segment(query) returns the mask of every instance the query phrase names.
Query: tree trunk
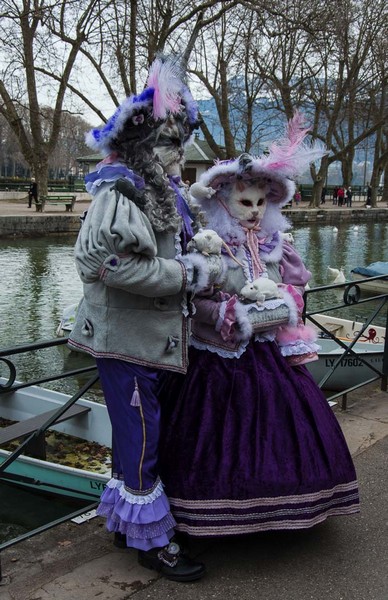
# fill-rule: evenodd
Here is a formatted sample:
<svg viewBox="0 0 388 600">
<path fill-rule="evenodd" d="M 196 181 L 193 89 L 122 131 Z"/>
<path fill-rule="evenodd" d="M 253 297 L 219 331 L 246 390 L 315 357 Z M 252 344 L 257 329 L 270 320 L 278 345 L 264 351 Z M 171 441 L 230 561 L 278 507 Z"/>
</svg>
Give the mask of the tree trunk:
<svg viewBox="0 0 388 600">
<path fill-rule="evenodd" d="M 371 207 L 376 209 L 377 205 L 377 193 L 381 171 L 379 168 L 374 167 L 373 171 L 371 176 L 370 185 L 372 189 L 371 198 Z"/>
<path fill-rule="evenodd" d="M 352 167 L 353 165 L 354 155 L 354 151 L 352 148 L 347 154 L 344 160 L 341 161 L 341 167 L 343 179 L 343 183 L 344 187 L 348 187 L 352 185 L 353 171 Z"/>
<path fill-rule="evenodd" d="M 381 202 L 385 203 L 385 205 L 388 205 L 388 165 L 386 165 L 384 170 L 383 187 Z"/>
<path fill-rule="evenodd" d="M 48 191 L 48 178 L 49 174 L 48 157 L 44 157 L 40 156 L 33 164 L 33 174 L 36 180 L 38 188 L 38 198 L 41 196 L 47 195 Z"/>
<path fill-rule="evenodd" d="M 320 206 L 323 187 L 324 187 L 324 180 L 322 177 L 318 175 L 317 179 L 314 181 L 312 191 L 312 196 L 309 208 L 317 208 Z"/>
</svg>

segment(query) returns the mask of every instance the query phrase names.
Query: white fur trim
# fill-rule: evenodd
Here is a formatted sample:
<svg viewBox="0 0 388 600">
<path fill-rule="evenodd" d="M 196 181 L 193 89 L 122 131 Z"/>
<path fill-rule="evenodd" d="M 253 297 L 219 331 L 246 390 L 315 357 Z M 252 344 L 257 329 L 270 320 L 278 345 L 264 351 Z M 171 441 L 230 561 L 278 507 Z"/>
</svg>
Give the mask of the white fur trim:
<svg viewBox="0 0 388 600">
<path fill-rule="evenodd" d="M 294 299 L 291 294 L 283 289 L 282 290 L 283 297 L 285 303 L 289 309 L 290 313 L 289 325 L 296 326 L 298 323 L 298 318 L 299 318 L 297 306 Z"/>
<path fill-rule="evenodd" d="M 239 327 L 239 331 L 235 335 L 236 339 L 241 340 L 249 340 L 253 334 L 252 326 L 247 315 L 249 305 L 245 305 L 240 302 L 237 302 L 235 308 L 236 317 L 236 321 Z"/>
<path fill-rule="evenodd" d="M 199 253 L 194 252 L 176 258 L 185 266 L 187 277 L 187 290 L 195 293 L 206 289 L 209 285 L 210 280 L 209 273 L 209 264 L 207 259 Z M 194 276 L 196 280 L 193 284 Z"/>
</svg>

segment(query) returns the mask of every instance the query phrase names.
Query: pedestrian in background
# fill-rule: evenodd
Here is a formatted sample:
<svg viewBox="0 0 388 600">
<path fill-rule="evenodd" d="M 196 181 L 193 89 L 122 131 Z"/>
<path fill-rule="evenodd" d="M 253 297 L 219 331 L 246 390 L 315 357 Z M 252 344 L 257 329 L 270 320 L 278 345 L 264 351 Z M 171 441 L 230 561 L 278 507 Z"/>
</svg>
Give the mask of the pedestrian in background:
<svg viewBox="0 0 388 600">
<path fill-rule="evenodd" d="M 337 205 L 338 199 L 338 186 L 335 186 L 333 190 L 333 205 Z"/>
<path fill-rule="evenodd" d="M 31 208 L 32 204 L 33 200 L 36 204 L 38 200 L 38 187 L 34 177 L 32 177 L 31 180 L 30 186 L 28 192 L 28 208 Z"/>
<path fill-rule="evenodd" d="M 296 206 L 299 206 L 301 199 L 301 193 L 298 189 L 295 191 L 294 198 Z"/>
<path fill-rule="evenodd" d="M 372 189 L 369 183 L 367 185 L 366 195 L 367 193 L 366 204 L 367 207 L 371 207 L 372 191 Z"/>
<path fill-rule="evenodd" d="M 344 202 L 345 192 L 344 188 L 342 187 L 343 186 L 339 187 L 337 194 L 338 206 L 343 206 Z"/>
<path fill-rule="evenodd" d="M 347 207 L 351 207 L 352 205 L 352 189 L 350 185 L 347 189 L 346 194 L 346 203 Z"/>
</svg>

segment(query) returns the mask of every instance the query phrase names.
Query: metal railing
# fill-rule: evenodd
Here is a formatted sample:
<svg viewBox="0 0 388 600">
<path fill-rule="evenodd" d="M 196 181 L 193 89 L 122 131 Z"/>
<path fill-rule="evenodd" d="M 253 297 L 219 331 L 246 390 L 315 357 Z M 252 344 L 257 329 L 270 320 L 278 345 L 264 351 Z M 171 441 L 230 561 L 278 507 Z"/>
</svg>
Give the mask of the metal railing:
<svg viewBox="0 0 388 600">
<path fill-rule="evenodd" d="M 360 361 L 368 366 L 374 374 L 372 378 L 328 397 L 328 401 L 334 400 L 342 396 L 342 408 L 346 409 L 347 394 L 358 388 L 380 379 L 382 390 L 387 391 L 388 359 L 388 342 L 385 336 L 383 366 L 381 370 L 377 368 L 353 350 L 354 346 L 377 316 L 385 310 L 386 314 L 386 325 L 388 325 L 388 294 L 381 294 L 374 296 L 362 297 L 361 288 L 363 281 L 386 280 L 388 286 L 388 276 L 381 276 L 360 280 L 356 283 L 346 283 L 321 286 L 307 290 L 304 295 L 305 305 L 302 320 L 312 323 L 327 337 L 335 341 L 344 351 L 335 361 L 318 385 L 322 388 L 336 369 L 340 368 L 341 360 L 348 355 L 355 356 Z M 97 371 L 95 366 L 66 371 L 56 375 L 39 378 L 29 382 L 15 383 L 17 379 L 17 368 L 10 357 L 24 353 L 66 344 L 67 340 L 62 338 L 0 350 L 0 361 L 7 366 L 9 373 L 8 380 L 0 386 L 0 394 L 9 393 L 17 390 L 35 385 L 39 385 L 84 373 Z M 313 316 L 323 313 L 327 314 L 338 309 L 368 303 L 375 303 L 360 329 L 349 343 L 345 343 L 336 337 L 334 333 L 316 320 Z M 84 394 L 88 391 L 98 379 L 98 374 L 94 373 L 87 383 L 83 386 L 64 404 L 34 432 L 23 440 L 20 444 L 0 466 L 0 481 L 9 465 L 21 455 L 28 444 L 36 437 L 44 432 L 55 423 L 58 418 Z M 0 544 L 0 551 L 17 543 L 62 523 L 94 508 L 98 502 L 92 504 L 44 525 L 10 540 Z M 343 291 L 343 299 L 340 303 L 317 310 L 309 310 L 309 300 L 315 294 L 321 294 L 333 289 Z M 17 476 L 21 482 L 27 478 Z M 0 582 L 1 580 L 1 562 L 0 564 Z"/>
<path fill-rule="evenodd" d="M 17 367 L 12 359 L 13 356 L 61 345 L 67 344 L 67 338 L 60 338 L 0 350 L 0 362 L 8 368 L 8 378 L 4 383 L 0 383 L 0 394 L 8 394 L 21 389 L 73 377 L 84 373 L 93 372 L 89 380 L 48 418 L 43 424 L 35 429 L 31 434 L 26 436 L 18 446 L 0 465 L 0 484 L 2 479 L 37 486 L 43 485 L 58 491 L 76 491 L 69 488 L 41 481 L 18 474 L 10 474 L 6 472 L 7 468 L 24 452 L 27 446 L 58 421 L 62 415 L 82 397 L 99 380 L 95 365 L 64 371 L 59 374 L 51 375 L 26 382 L 17 382 Z M 92 503 L 57 519 L 0 544 L 0 552 L 5 549 L 75 517 L 91 510 L 97 506 L 98 502 L 94 499 Z M 0 560 L 0 582 L 2 577 Z M 91 498 L 96 498 L 91 494 Z"/>
<path fill-rule="evenodd" d="M 311 323 L 322 332 L 325 337 L 334 341 L 339 347 L 343 349 L 343 353 L 338 355 L 331 366 L 329 366 L 327 372 L 318 384 L 320 388 L 324 387 L 336 370 L 340 368 L 344 358 L 348 356 L 354 356 L 359 363 L 367 366 L 374 375 L 362 382 L 342 390 L 328 397 L 329 402 L 341 398 L 341 408 L 346 411 L 347 405 L 347 397 L 350 392 L 381 379 L 381 391 L 387 391 L 388 364 L 388 340 L 385 334 L 382 369 L 378 368 L 365 357 L 354 351 L 355 344 L 364 337 L 364 333 L 379 315 L 385 315 L 385 331 L 388 327 L 388 276 L 375 276 L 351 282 L 321 286 L 305 290 L 304 301 L 303 321 Z M 338 338 L 335 333 L 316 320 L 314 316 L 322 313 L 327 314 L 337 310 L 366 304 L 370 305 L 370 312 L 364 321 L 361 327 L 347 343 Z M 309 300 L 315 294 L 323 294 L 329 290 L 339 290 L 343 295 L 340 303 L 317 310 L 309 310 Z M 372 295 L 363 295 L 363 284 L 369 284 L 374 281 L 387 281 L 387 293 Z"/>
</svg>

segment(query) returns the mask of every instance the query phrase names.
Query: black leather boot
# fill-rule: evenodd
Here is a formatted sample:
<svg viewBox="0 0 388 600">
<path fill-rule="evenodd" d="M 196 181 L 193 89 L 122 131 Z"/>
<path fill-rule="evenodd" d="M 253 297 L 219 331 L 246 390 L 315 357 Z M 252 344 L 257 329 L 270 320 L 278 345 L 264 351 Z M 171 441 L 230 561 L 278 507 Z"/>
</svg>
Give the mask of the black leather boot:
<svg viewBox="0 0 388 600">
<path fill-rule="evenodd" d="M 155 570 L 159 572 L 168 579 L 179 582 L 188 582 L 200 579 L 205 573 L 205 568 L 204 564 L 193 560 L 181 552 L 180 546 L 176 542 L 172 542 L 163 548 L 157 548 L 146 551 L 138 551 L 138 561 L 140 565 L 146 568 Z"/>
<path fill-rule="evenodd" d="M 123 548 L 123 549 L 127 548 L 126 535 L 118 532 L 115 532 L 114 535 L 114 539 L 113 543 L 115 547 L 119 548 Z"/>
</svg>

